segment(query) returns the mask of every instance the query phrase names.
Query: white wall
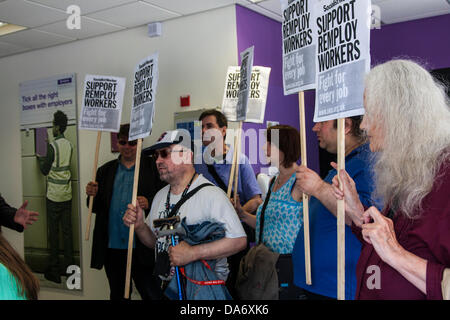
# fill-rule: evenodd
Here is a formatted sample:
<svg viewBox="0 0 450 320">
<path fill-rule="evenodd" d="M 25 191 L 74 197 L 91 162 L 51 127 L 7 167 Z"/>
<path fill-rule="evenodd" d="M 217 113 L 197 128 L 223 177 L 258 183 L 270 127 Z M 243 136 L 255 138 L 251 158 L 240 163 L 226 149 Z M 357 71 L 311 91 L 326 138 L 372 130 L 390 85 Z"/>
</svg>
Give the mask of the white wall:
<svg viewBox="0 0 450 320">
<path fill-rule="evenodd" d="M 159 51 L 159 80 L 156 98 L 156 114 L 152 135 L 144 141 L 143 148 L 152 144 L 165 129 L 173 128 L 173 113 L 182 110 L 179 106 L 179 95 L 191 94 L 191 105 L 197 107 L 215 107 L 221 105 L 227 67 L 238 64 L 235 7 L 231 6 L 216 10 L 167 21 L 163 23 L 163 35 L 159 38 L 148 38 L 146 26 L 45 49 L 33 51 L 0 59 L 0 144 L 2 152 L 2 164 L 0 168 L 0 191 L 10 204 L 17 207 L 22 203 L 22 177 L 20 156 L 21 152 L 19 124 L 20 120 L 19 91 L 19 83 L 28 80 L 37 79 L 59 74 L 75 72 L 77 77 L 77 100 L 81 101 L 84 76 L 88 74 L 110 75 L 126 77 L 127 81 L 122 118 L 122 122 L 129 122 L 132 94 L 132 85 L 134 66 L 143 58 L 156 51 Z M 82 252 L 83 292 L 78 294 L 41 289 L 40 299 L 108 299 L 109 295 L 108 285 L 104 271 L 89 269 L 92 243 L 92 235 L 87 243 L 82 236 Z M 83 195 L 85 186 L 90 181 L 95 148 L 96 133 L 89 131 L 79 131 L 80 173 L 80 190 Z M 109 133 L 103 133 L 99 160 L 101 164 L 117 156 L 110 153 L 110 142 Z M 23 235 L 3 228 L 4 235 L 23 256 Z M 82 217 L 81 225 L 83 236 L 85 231 L 87 211 L 82 195 L 81 211 Z M 81 108 L 78 103 L 78 115 Z"/>
</svg>

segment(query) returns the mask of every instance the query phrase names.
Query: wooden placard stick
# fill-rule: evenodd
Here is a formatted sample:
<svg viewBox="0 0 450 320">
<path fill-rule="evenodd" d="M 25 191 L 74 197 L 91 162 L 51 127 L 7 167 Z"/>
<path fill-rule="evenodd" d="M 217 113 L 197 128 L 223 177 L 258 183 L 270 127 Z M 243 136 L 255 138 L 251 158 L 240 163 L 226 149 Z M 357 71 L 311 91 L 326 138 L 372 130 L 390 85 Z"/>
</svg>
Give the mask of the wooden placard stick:
<svg viewBox="0 0 450 320">
<path fill-rule="evenodd" d="M 94 160 L 94 164 L 92 174 L 92 181 L 96 181 L 96 174 L 98 163 L 99 151 L 101 139 L 101 131 L 98 131 L 97 135 L 96 148 Z M 91 223 L 94 196 L 90 196 L 89 199 L 89 209 L 86 228 L 85 239 L 87 241 L 89 240 Z"/>
<path fill-rule="evenodd" d="M 303 215 L 304 237 L 305 263 L 305 277 L 307 286 L 312 284 L 311 271 L 311 263 L 310 240 L 309 217 L 309 198 L 307 194 L 303 193 Z M 301 158 L 301 163 L 307 168 L 307 160 L 306 137 L 305 113 L 304 92 L 300 90 L 299 95 L 299 100 L 300 134 Z"/>
<path fill-rule="evenodd" d="M 129 297 L 130 286 L 131 280 L 131 268 L 133 247 L 134 235 L 134 224 L 130 225 L 129 234 L 128 248 L 127 257 L 127 263 L 125 285 L 125 291 L 124 296 L 127 300 Z M 140 165 L 141 152 L 142 146 L 142 139 L 139 137 L 137 145 L 135 166 L 134 177 L 133 189 L 132 198 L 132 202 L 133 206 L 137 206 L 137 197 L 139 177 Z"/>
<path fill-rule="evenodd" d="M 237 137 L 235 134 L 234 139 L 234 147 L 233 152 L 232 165 L 230 170 L 228 186 L 227 193 L 227 197 L 231 199 L 231 195 L 234 178 L 236 165 L 237 149 Z"/>
<path fill-rule="evenodd" d="M 337 200 L 337 246 L 338 254 L 337 274 L 338 278 L 337 289 L 337 296 L 338 300 L 345 300 L 345 204 L 344 200 Z M 337 147 L 338 154 L 337 158 L 338 164 L 338 174 L 339 184 L 342 191 L 343 189 L 343 185 L 339 177 L 339 171 L 345 169 L 345 118 L 341 118 L 337 120 L 338 149 Z"/>
<path fill-rule="evenodd" d="M 239 165 L 239 161 L 241 150 L 241 141 L 242 133 L 243 121 L 239 121 L 239 128 L 237 140 L 236 153 L 236 159 L 234 182 L 234 202 L 235 204 L 237 200 L 238 188 L 238 181 Z"/>
</svg>

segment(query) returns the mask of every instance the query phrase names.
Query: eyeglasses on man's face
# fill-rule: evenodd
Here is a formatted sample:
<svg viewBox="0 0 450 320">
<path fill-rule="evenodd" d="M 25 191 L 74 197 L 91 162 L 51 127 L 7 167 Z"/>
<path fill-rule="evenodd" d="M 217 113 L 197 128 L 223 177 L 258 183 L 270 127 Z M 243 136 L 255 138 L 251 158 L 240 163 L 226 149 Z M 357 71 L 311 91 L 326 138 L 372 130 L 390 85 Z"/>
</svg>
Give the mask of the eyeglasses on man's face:
<svg viewBox="0 0 450 320">
<path fill-rule="evenodd" d="M 137 144 L 137 140 L 130 141 L 124 140 L 119 140 L 118 142 L 121 146 L 125 146 L 127 144 L 130 146 L 136 146 Z"/>
<path fill-rule="evenodd" d="M 161 157 L 162 159 L 166 159 L 170 153 L 178 152 L 182 152 L 185 150 L 181 149 L 173 150 L 165 149 L 161 149 L 163 150 L 158 150 L 154 152 L 154 158 L 157 159 L 159 158 L 157 157 Z"/>
</svg>

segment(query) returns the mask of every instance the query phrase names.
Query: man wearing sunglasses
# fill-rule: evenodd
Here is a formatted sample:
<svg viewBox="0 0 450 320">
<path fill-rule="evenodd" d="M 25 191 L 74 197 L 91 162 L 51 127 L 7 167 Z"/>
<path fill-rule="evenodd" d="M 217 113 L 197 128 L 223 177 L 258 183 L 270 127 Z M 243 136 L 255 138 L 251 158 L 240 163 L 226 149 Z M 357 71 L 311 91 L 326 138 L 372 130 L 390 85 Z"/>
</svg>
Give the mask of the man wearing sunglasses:
<svg viewBox="0 0 450 320">
<path fill-rule="evenodd" d="M 104 265 L 110 288 L 110 300 L 122 300 L 124 295 L 129 229 L 123 225 L 122 219 L 128 204 L 132 199 L 132 195 L 137 145 L 137 140 L 128 141 L 129 124 L 122 124 L 118 133 L 118 147 L 120 155 L 117 159 L 108 162 L 99 168 L 96 175 L 96 182 L 90 181 L 86 187 L 86 195 L 94 196 L 93 211 L 96 215 L 92 249 L 91 268 L 101 269 Z M 154 251 L 145 246 L 136 238 L 133 253 L 131 274 L 138 291 L 143 300 L 160 299 L 161 295 L 160 284 L 157 277 L 152 276 L 154 264 Z M 149 157 L 142 157 L 140 167 L 137 200 L 147 216 L 153 198 L 157 191 L 165 185 L 159 178 L 154 160 Z"/>
<path fill-rule="evenodd" d="M 157 193 L 152 204 L 150 213 L 146 219 L 140 206 L 134 207 L 131 203 L 123 219 L 126 226 L 134 224 L 136 234 L 142 242 L 149 247 L 156 248 L 158 257 L 165 256 L 164 252 L 168 253 L 171 266 L 184 266 L 192 262 L 200 260 L 217 260 L 214 271 L 219 279 L 226 280 L 229 272 L 226 258 L 244 249 L 247 243 L 246 234 L 231 203 L 223 191 L 195 171 L 193 164 L 193 147 L 188 133 L 184 134 L 179 130 L 164 132 L 158 142 L 144 151 L 153 152 L 156 159 L 156 164 L 161 179 L 169 184 Z M 168 217 L 173 214 L 172 209 L 180 201 L 184 201 L 176 213 L 181 219 L 186 218 L 186 225 L 193 225 L 205 222 L 218 223 L 222 224 L 225 230 L 225 237 L 208 243 L 191 246 L 183 241 L 174 247 L 170 246 L 170 239 L 166 237 L 155 237 L 161 228 L 154 228 L 154 220 Z M 173 273 L 161 270 L 165 280 L 169 280 Z M 160 261 L 156 261 L 156 270 L 161 265 Z M 196 189 L 204 184 L 203 188 Z M 194 190 L 198 192 L 190 193 Z"/>
</svg>

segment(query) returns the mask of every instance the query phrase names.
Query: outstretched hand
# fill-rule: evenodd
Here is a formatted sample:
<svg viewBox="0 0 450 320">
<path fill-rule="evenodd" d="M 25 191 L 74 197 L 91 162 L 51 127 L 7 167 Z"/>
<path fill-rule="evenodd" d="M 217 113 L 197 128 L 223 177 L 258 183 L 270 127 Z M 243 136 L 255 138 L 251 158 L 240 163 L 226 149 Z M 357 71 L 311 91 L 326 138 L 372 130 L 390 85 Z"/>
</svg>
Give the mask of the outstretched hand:
<svg viewBox="0 0 450 320">
<path fill-rule="evenodd" d="M 38 220 L 37 215 L 38 217 L 39 213 L 34 211 L 30 211 L 26 209 L 27 205 L 28 205 L 28 201 L 26 200 L 22 205 L 16 212 L 14 218 L 14 222 L 21 225 L 26 229 L 27 229 L 28 225 L 32 225 L 34 222 Z"/>
</svg>

